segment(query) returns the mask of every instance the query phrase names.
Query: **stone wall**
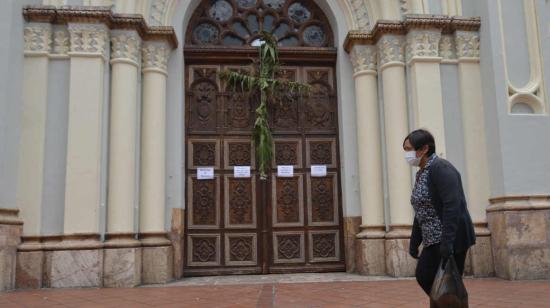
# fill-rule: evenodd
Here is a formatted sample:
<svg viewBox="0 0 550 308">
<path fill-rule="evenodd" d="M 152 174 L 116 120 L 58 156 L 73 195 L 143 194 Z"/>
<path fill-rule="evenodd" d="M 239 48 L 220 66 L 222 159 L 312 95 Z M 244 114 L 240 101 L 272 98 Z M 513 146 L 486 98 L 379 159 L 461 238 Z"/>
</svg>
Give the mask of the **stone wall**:
<svg viewBox="0 0 550 308">
<path fill-rule="evenodd" d="M 17 247 L 20 243 L 22 230 L 22 223 L 18 218 L 18 210 L 14 209 L 4 209 L 0 208 L 0 291 L 2 291 L 14 289 L 15 285 L 16 265 L 16 259 Z"/>
</svg>

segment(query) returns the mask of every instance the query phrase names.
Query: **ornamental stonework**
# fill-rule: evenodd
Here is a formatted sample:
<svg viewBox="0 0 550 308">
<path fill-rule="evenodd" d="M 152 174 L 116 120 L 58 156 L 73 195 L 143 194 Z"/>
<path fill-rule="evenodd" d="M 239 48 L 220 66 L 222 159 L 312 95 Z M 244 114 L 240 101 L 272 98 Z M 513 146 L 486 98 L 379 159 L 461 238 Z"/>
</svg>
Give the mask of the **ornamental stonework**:
<svg viewBox="0 0 550 308">
<path fill-rule="evenodd" d="M 368 16 L 366 0 L 349 0 L 349 2 L 352 8 L 353 8 L 352 13 L 354 16 L 355 20 L 357 24 L 357 30 L 367 30 L 369 27 L 369 20 Z"/>
<path fill-rule="evenodd" d="M 102 26 L 89 25 L 85 24 L 69 24 L 70 42 L 70 52 L 100 54 L 105 57 L 108 40 L 108 35 L 106 27 Z"/>
<path fill-rule="evenodd" d="M 407 45 L 406 49 L 407 59 L 410 59 L 414 57 L 439 57 L 439 42 L 441 35 L 438 31 L 411 31 L 407 36 Z"/>
<path fill-rule="evenodd" d="M 150 15 L 149 22 L 152 26 L 159 26 L 163 25 L 163 20 L 165 13 L 166 15 L 166 10 L 168 6 L 168 0 L 153 0 L 150 11 L 151 11 Z"/>
<path fill-rule="evenodd" d="M 140 43 L 140 38 L 136 32 L 122 32 L 113 34 L 111 38 L 111 59 L 129 59 L 137 63 L 139 59 Z"/>
<path fill-rule="evenodd" d="M 66 55 L 68 52 L 70 48 L 69 41 L 69 35 L 67 31 L 65 30 L 55 30 L 53 36 L 53 54 L 55 54 Z"/>
<path fill-rule="evenodd" d="M 142 49 L 142 62 L 143 68 L 157 68 L 163 70 L 167 70 L 167 63 L 169 52 L 170 51 L 167 45 L 163 43 L 145 43 Z"/>
<path fill-rule="evenodd" d="M 467 57 L 478 58 L 479 56 L 480 42 L 480 38 L 478 32 L 464 31 L 456 31 L 455 35 L 456 39 L 456 53 L 459 58 L 463 57 Z"/>
<path fill-rule="evenodd" d="M 51 26 L 47 25 L 32 25 L 24 27 L 24 48 L 25 52 L 50 52 L 52 41 L 52 37 Z"/>
<path fill-rule="evenodd" d="M 378 44 L 379 53 L 378 51 L 379 59 L 379 64 L 383 65 L 390 62 L 404 62 L 404 50 L 403 41 L 400 37 L 396 36 L 388 36 L 390 35 L 382 37 L 379 41 Z"/>
<path fill-rule="evenodd" d="M 439 49 L 440 57 L 441 57 L 445 60 L 449 60 L 456 59 L 456 48 L 454 38 L 452 35 L 442 35 L 441 39 L 439 43 Z"/>
<path fill-rule="evenodd" d="M 376 46 L 370 45 L 355 45 L 350 53 L 351 62 L 354 68 L 354 72 L 356 73 L 368 70 L 376 70 L 377 60 Z"/>
</svg>

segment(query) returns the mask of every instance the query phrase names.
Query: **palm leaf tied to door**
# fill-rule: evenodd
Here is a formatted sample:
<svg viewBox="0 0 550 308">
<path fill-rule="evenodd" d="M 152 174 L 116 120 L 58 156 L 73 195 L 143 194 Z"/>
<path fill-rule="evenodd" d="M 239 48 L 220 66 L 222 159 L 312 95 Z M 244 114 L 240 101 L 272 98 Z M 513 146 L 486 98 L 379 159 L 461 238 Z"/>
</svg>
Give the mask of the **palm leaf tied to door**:
<svg viewBox="0 0 550 308">
<path fill-rule="evenodd" d="M 273 154 L 273 147 L 272 134 L 269 126 L 268 117 L 268 110 L 267 105 L 269 96 L 271 102 L 283 103 L 283 97 L 287 97 L 296 93 L 308 93 L 310 89 L 310 85 L 301 83 L 283 80 L 278 80 L 274 78 L 274 74 L 280 64 L 278 58 L 277 40 L 274 36 L 266 32 L 262 32 L 260 41 L 261 43 L 259 50 L 259 75 L 245 74 L 226 70 L 220 73 L 220 77 L 230 85 L 234 87 L 240 86 L 242 91 L 254 91 L 259 90 L 260 94 L 260 104 L 255 111 L 256 117 L 252 139 L 254 145 L 256 150 L 256 154 L 259 167 L 260 177 L 263 180 L 267 179 L 267 173 Z"/>
</svg>

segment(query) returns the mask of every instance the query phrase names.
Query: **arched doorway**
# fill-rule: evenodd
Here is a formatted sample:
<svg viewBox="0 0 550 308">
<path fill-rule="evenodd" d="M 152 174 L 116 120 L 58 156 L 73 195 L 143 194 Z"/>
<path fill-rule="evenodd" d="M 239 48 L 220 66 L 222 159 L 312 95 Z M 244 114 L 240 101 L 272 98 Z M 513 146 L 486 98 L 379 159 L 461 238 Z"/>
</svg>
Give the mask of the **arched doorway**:
<svg viewBox="0 0 550 308">
<path fill-rule="evenodd" d="M 187 28 L 184 52 L 185 65 L 187 178 L 184 275 L 200 275 L 340 271 L 345 269 L 344 260 L 339 159 L 335 64 L 336 58 L 332 31 L 324 14 L 312 0 L 203 0 L 194 13 Z M 254 93 L 242 92 L 229 87 L 217 76 L 224 69 L 254 72 L 258 49 L 252 46 L 262 30 L 275 34 L 279 41 L 281 66 L 277 73 L 277 78 L 306 82 L 313 86 L 309 96 L 288 95 L 281 104 L 271 104 L 271 126 L 274 136 L 274 158 L 270 177 L 267 183 L 258 179 L 255 167 L 254 150 L 250 140 L 257 97 Z M 233 178 L 233 166 L 251 166 L 251 178 Z M 197 178 L 197 169 L 201 167 L 214 167 L 214 179 L 202 180 Z M 294 177 L 277 177 L 276 165 L 293 165 Z M 327 175 L 322 177 L 311 177 L 310 165 L 327 165 Z"/>
</svg>

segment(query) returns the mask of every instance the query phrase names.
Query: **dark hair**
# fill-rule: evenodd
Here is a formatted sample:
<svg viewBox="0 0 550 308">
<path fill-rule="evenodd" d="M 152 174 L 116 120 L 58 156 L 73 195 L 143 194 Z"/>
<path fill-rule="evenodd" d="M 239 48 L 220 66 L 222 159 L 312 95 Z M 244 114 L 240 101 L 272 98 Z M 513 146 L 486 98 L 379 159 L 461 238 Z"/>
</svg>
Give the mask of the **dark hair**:
<svg viewBox="0 0 550 308">
<path fill-rule="evenodd" d="M 427 154 L 430 157 L 436 150 L 435 143 L 433 135 L 429 131 L 422 129 L 418 129 L 413 131 L 404 139 L 403 144 L 403 148 L 406 141 L 409 140 L 410 143 L 415 150 L 419 150 L 427 144 L 429 148 Z"/>
</svg>

